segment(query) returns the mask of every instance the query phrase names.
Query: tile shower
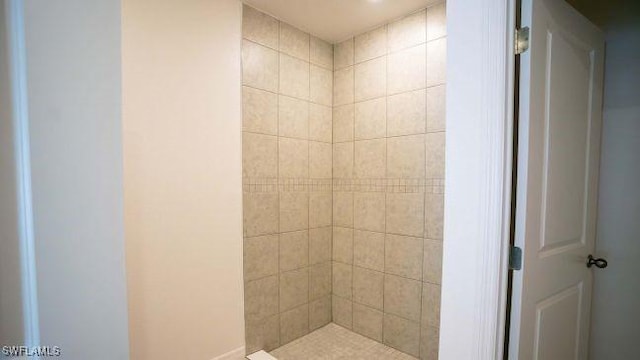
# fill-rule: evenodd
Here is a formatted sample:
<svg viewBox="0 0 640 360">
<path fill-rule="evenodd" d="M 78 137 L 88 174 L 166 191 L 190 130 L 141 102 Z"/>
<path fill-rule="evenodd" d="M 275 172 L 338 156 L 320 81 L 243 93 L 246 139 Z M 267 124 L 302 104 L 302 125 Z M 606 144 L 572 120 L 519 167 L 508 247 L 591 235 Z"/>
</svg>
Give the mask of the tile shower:
<svg viewBox="0 0 640 360">
<path fill-rule="evenodd" d="M 445 84 L 446 43 L 445 4 L 440 3 L 334 45 L 328 43 L 245 5 L 243 18 L 243 151 L 244 261 L 246 342 L 248 353 L 263 349 L 270 351 L 332 323 L 421 359 L 437 359 L 444 198 Z"/>
</svg>

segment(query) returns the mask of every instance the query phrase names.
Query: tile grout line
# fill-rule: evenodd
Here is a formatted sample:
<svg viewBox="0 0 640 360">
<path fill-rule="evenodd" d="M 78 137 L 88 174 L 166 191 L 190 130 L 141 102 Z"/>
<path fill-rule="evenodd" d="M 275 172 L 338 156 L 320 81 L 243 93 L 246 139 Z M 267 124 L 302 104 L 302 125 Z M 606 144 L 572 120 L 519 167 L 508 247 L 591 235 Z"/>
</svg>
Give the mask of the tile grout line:
<svg viewBox="0 0 640 360">
<path fill-rule="evenodd" d="M 281 335 L 282 331 L 281 318 L 281 263 L 282 261 L 281 256 L 281 252 L 280 219 L 280 190 L 278 187 L 277 192 L 278 211 L 277 213 L 278 245 L 278 276 L 277 280 L 278 288 L 278 316 L 277 320 L 278 328 L 277 332 L 278 346 L 282 346 L 282 340 Z M 278 183 L 280 178 L 280 100 L 280 84 L 281 80 L 280 57 L 280 31 L 281 23 L 278 19 L 278 34 L 277 38 L 278 44 L 278 60 L 277 64 L 278 72 L 278 87 L 276 103 L 277 105 L 277 137 L 277 169 Z"/>
<path fill-rule="evenodd" d="M 422 324 L 424 300 L 424 263 L 425 259 L 424 246 L 424 238 L 426 235 L 426 223 L 427 213 L 426 199 L 427 193 L 425 192 L 422 196 L 423 215 L 422 224 L 422 230 L 423 234 L 422 239 L 422 246 L 421 257 L 422 259 L 420 273 L 420 303 L 418 335 L 418 357 L 422 357 L 422 340 L 423 324 Z M 424 79 L 426 87 L 428 76 L 428 66 L 429 60 L 428 41 L 425 45 L 425 77 Z M 424 135 L 425 159 L 424 178 L 428 177 L 427 176 L 428 151 L 427 136 L 426 134 Z M 425 25 L 425 40 L 428 40 L 428 27 L 429 29 L 428 19 L 429 9 L 425 9 L 424 19 Z M 424 97 L 425 105 L 424 111 L 425 115 L 425 133 L 427 130 L 428 124 L 427 107 L 428 109 L 427 98 L 427 91 L 425 91 Z"/>
<path fill-rule="evenodd" d="M 243 82 L 242 87 L 250 88 L 250 89 L 268 93 L 273 95 L 280 96 L 300 101 L 309 102 L 309 103 L 327 108 L 331 107 L 331 105 L 329 105 L 322 103 L 309 100 L 311 99 L 306 99 L 291 95 L 287 94 L 279 93 L 278 91 L 274 91 L 267 89 L 254 86 L 256 85 L 244 84 Z M 435 87 L 440 85 L 434 85 L 431 87 Z"/>
<path fill-rule="evenodd" d="M 353 76 L 352 81 L 352 102 L 351 102 L 353 118 L 352 119 L 352 128 L 353 140 L 355 139 L 355 109 L 356 87 L 356 69 L 355 54 L 356 50 L 355 37 L 352 37 L 350 41 L 352 42 L 352 61 L 351 61 L 353 70 L 352 72 Z M 351 298 L 350 302 L 351 306 L 351 329 L 355 328 L 354 327 L 354 275 L 355 271 L 353 266 L 354 248 L 353 230 L 351 230 L 352 237 L 351 238 L 351 251 L 352 255 L 351 272 Z M 355 223 L 355 192 L 351 190 L 351 226 L 354 227 Z M 356 162 L 355 155 L 355 141 L 351 141 L 353 142 L 352 150 L 352 158 L 351 177 L 354 177 L 355 173 L 355 166 Z"/>
<path fill-rule="evenodd" d="M 424 299 L 424 283 L 422 282 L 424 279 L 424 264 L 425 260 L 424 245 L 424 238 L 426 235 L 426 229 L 427 207 L 426 201 L 427 193 L 425 192 L 422 196 L 423 215 L 422 224 L 422 239 L 421 243 L 422 247 L 421 254 L 420 283 L 419 323 L 418 340 L 418 353 L 419 357 L 422 356 L 422 323 Z M 427 113 L 428 103 L 427 94 L 428 90 L 425 90 L 424 106 L 425 122 L 424 126 L 425 130 L 424 141 L 425 166 L 423 175 L 426 179 L 427 174 L 428 154 L 428 137 L 427 133 L 428 127 L 428 117 Z M 424 81 L 426 87 L 428 81 L 429 45 L 428 41 L 425 45 L 425 57 L 424 62 L 425 70 Z M 428 40 L 428 29 L 429 28 L 428 19 L 429 9 L 426 8 L 424 17 L 425 27 L 425 40 Z"/>
<path fill-rule="evenodd" d="M 389 76 L 389 61 L 388 52 L 389 30 L 387 26 L 386 33 L 387 56 L 385 66 L 386 77 L 385 88 L 385 162 L 385 177 L 388 177 L 389 152 L 388 141 L 388 135 L 389 131 L 388 126 L 388 110 L 389 92 L 388 88 Z M 386 273 L 386 264 L 387 222 L 386 220 L 388 208 L 387 203 L 387 193 L 385 190 L 384 197 L 385 206 L 384 225 L 383 252 L 383 272 L 382 297 L 383 301 L 382 308 L 381 341 L 385 342 L 385 307 Z"/>
<path fill-rule="evenodd" d="M 321 68 L 325 70 L 332 71 L 332 69 L 330 69 L 323 64 L 313 62 L 312 63 L 310 59 L 308 60 L 301 58 L 296 55 L 285 52 L 278 48 L 278 49 L 274 48 L 270 46 L 259 42 L 250 38 L 244 37 L 243 35 L 242 39 L 253 44 L 257 45 L 276 52 L 281 53 L 285 55 L 301 61 L 308 62 L 312 65 Z M 278 21 L 279 25 L 282 21 Z"/>
<path fill-rule="evenodd" d="M 330 114 L 331 118 L 331 169 L 331 176 L 334 177 L 334 140 L 333 131 L 334 121 L 333 117 L 334 113 L 335 93 L 335 45 L 330 45 L 331 51 L 331 79 L 332 83 L 331 90 L 331 110 Z M 333 236 L 334 214 L 334 201 L 335 201 L 333 185 L 333 181 L 332 180 L 331 189 L 331 219 L 330 242 L 330 273 L 331 282 L 329 299 L 330 305 L 330 322 L 334 322 L 333 312 L 334 314 L 333 299 L 333 248 Z"/>
<path fill-rule="evenodd" d="M 307 314 L 307 327 L 306 331 L 308 334 L 311 330 L 311 256 L 311 250 L 309 232 L 311 225 L 311 193 L 309 189 L 307 189 L 307 254 L 308 276 L 307 301 L 308 305 Z M 307 177 L 311 179 L 311 143 L 308 139 L 311 139 L 310 128 L 311 94 L 311 44 L 310 35 L 307 33 L 308 45 L 308 63 L 309 79 L 308 90 L 309 94 L 308 96 L 309 100 L 307 104 Z"/>
<path fill-rule="evenodd" d="M 329 105 L 327 104 L 314 101 L 287 94 L 282 94 L 277 91 L 270 90 L 265 88 L 261 88 L 254 85 L 248 84 L 243 82 L 240 86 L 255 90 L 268 93 L 274 95 L 285 97 L 296 100 L 310 102 L 311 104 L 321 106 L 327 108 L 338 107 L 344 107 L 349 105 L 352 103 L 342 103 L 337 105 L 333 104 Z M 446 85 L 446 81 L 444 82 L 439 82 L 429 85 L 425 85 L 424 87 L 412 88 L 408 90 L 390 93 L 389 96 L 393 96 L 405 94 L 422 90 L 434 88 Z M 356 102 L 354 98 L 353 104 L 357 104 L 374 100 L 380 99 L 386 96 L 375 96 L 370 98 L 367 98 L 357 101 Z M 356 67 L 353 65 L 341 70 L 345 70 L 351 67 Z M 439 39 L 444 39 L 447 37 L 445 36 Z"/>
</svg>

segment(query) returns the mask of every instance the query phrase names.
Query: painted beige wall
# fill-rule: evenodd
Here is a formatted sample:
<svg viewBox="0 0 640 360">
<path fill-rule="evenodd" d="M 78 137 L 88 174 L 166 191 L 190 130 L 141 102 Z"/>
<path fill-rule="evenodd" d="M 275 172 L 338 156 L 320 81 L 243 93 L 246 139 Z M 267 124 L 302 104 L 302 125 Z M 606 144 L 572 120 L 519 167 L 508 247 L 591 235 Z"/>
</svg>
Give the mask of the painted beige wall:
<svg viewBox="0 0 640 360">
<path fill-rule="evenodd" d="M 124 0 L 123 5 L 123 100 L 125 219 L 131 350 L 131 359 L 210 359 L 243 346 L 241 150 L 241 2 L 234 0 L 190 0 L 186 1 Z"/>
</svg>

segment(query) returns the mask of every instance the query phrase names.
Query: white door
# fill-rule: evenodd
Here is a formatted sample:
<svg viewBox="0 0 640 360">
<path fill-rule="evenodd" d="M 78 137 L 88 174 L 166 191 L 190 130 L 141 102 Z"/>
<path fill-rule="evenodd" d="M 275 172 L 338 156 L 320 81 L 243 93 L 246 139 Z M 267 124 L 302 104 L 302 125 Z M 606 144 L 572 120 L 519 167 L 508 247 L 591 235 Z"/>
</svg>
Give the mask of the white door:
<svg viewBox="0 0 640 360">
<path fill-rule="evenodd" d="M 522 26 L 530 27 L 530 47 L 521 55 L 518 163 L 516 199 L 516 243 L 523 251 L 523 269 L 514 273 L 509 358 L 524 360 L 534 359 L 551 360 L 587 359 L 592 281 L 596 267 L 586 268 L 587 259 L 594 249 L 602 112 L 604 37 L 598 29 L 562 0 L 522 0 Z"/>
</svg>

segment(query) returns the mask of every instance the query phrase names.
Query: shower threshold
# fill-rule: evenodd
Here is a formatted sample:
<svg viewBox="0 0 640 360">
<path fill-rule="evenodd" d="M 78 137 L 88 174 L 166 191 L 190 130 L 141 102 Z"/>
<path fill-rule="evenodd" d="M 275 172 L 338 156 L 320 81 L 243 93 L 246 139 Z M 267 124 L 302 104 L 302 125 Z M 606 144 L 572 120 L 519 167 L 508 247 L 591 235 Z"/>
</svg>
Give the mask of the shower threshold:
<svg viewBox="0 0 640 360">
<path fill-rule="evenodd" d="M 353 332 L 333 323 L 331 323 L 325 326 L 270 352 L 270 354 L 278 360 L 332 360 L 337 359 L 360 360 L 417 360 L 417 358 L 382 344 L 376 341 Z"/>
</svg>

